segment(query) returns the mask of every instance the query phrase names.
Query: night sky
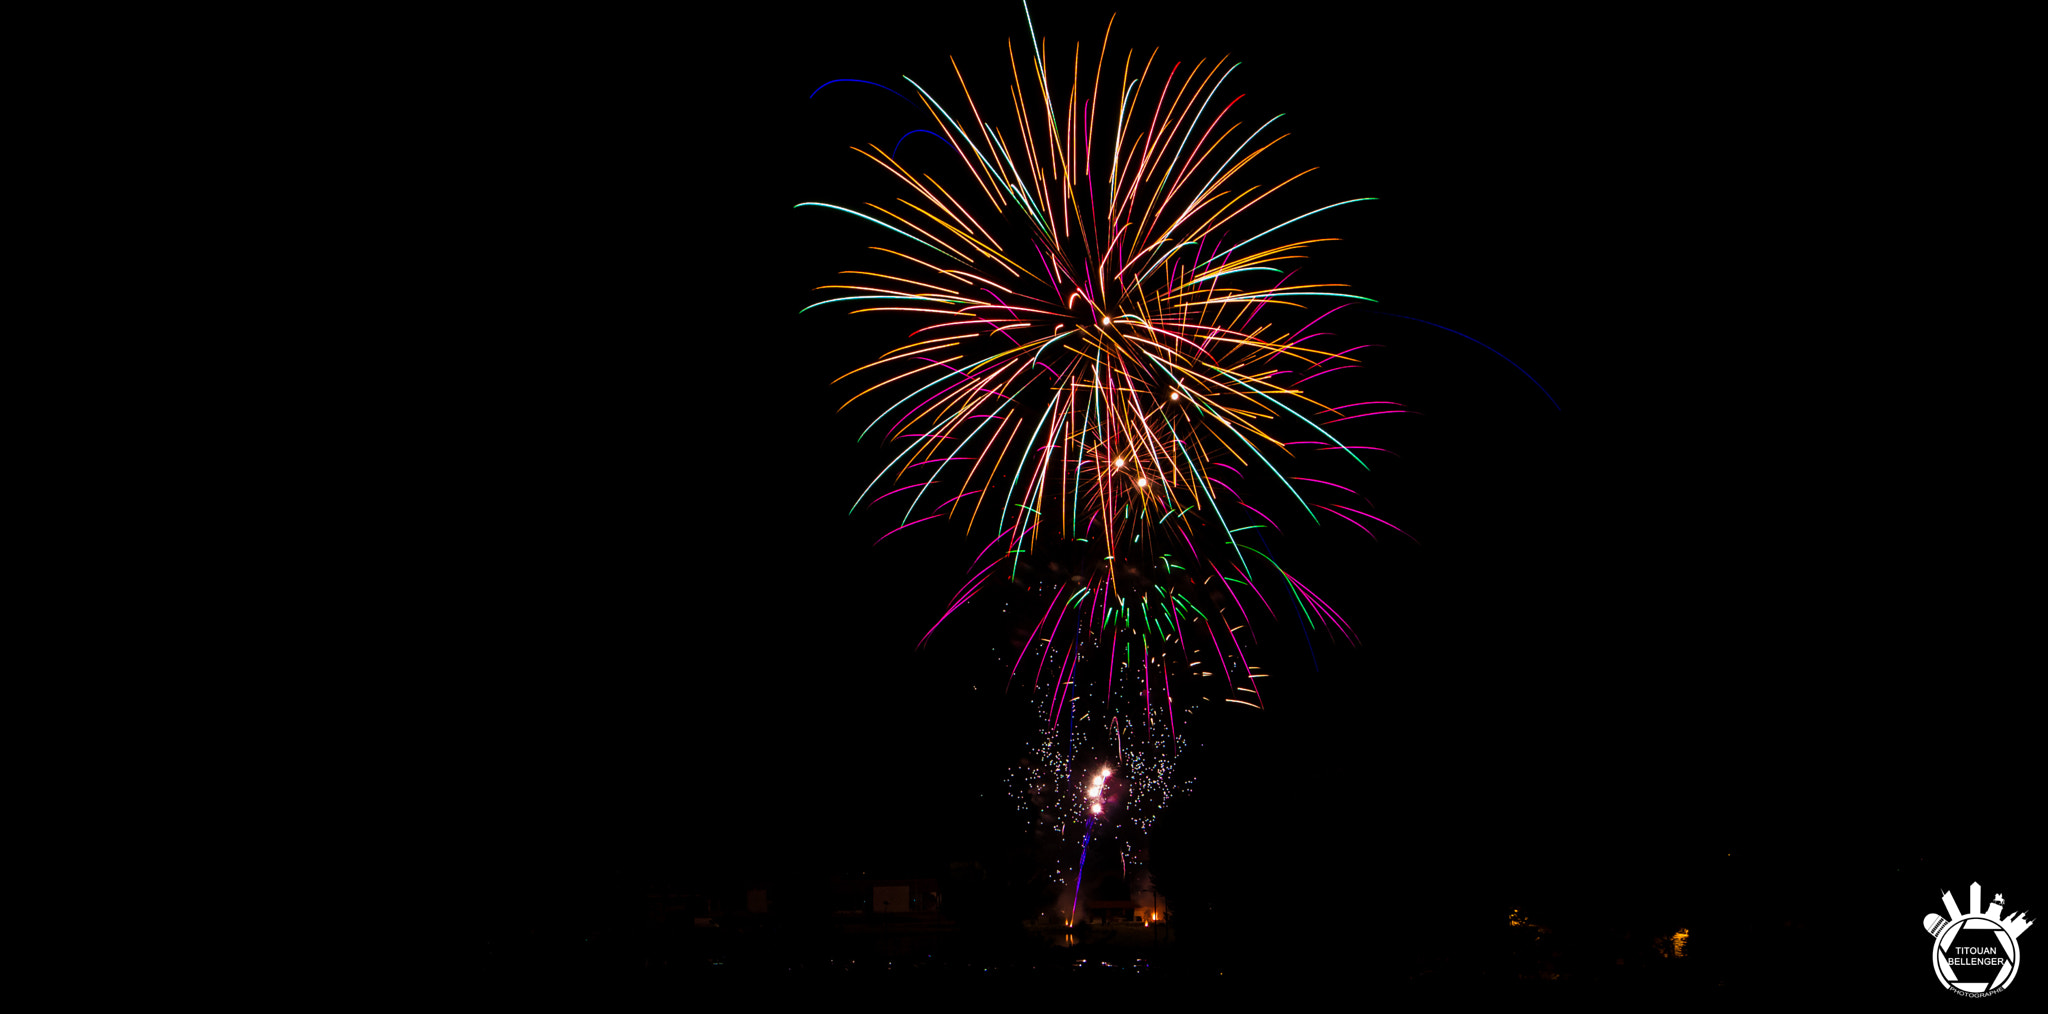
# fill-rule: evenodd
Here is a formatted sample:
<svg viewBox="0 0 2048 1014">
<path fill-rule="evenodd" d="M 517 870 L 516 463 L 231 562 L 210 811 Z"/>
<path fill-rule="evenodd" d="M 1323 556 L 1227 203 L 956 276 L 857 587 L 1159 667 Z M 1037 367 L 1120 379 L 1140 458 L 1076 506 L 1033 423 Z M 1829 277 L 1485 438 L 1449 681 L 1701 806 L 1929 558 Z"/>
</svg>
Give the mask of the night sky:
<svg viewBox="0 0 2048 1014">
<path fill-rule="evenodd" d="M 1202 715 L 1197 789 L 1161 825 L 1162 842 L 1213 860 L 1244 898 L 1330 898 L 1319 919 L 1440 909 L 1485 912 L 1534 898 L 1607 898 L 1623 908 L 1777 904 L 1895 942 L 1919 987 L 1936 888 L 2031 891 L 2002 836 L 2000 789 L 1984 787 L 1958 812 L 1965 740 L 1998 715 L 1926 696 L 1978 666 L 1882 620 L 1885 578 L 1859 560 L 1867 523 L 1830 527 L 1831 420 L 1787 391 L 1820 340 L 1793 296 L 1755 297 L 1754 274 L 1805 235 L 1759 177 L 1792 127 L 1730 115 L 1716 63 L 1679 73 L 1660 49 L 1679 30 L 1538 17 L 1416 19 L 1356 9 L 1247 23 L 1189 19 L 1184 5 L 1121 4 L 1110 51 L 1243 60 L 1227 88 L 1252 126 L 1279 111 L 1290 138 L 1261 157 L 1264 183 L 1317 165 L 1271 222 L 1350 196 L 1380 199 L 1323 215 L 1310 271 L 1381 302 L 1337 315 L 1343 340 L 1382 345 L 1344 384 L 1414 410 L 1351 430 L 1386 448 L 1364 493 L 1415 538 L 1291 530 L 1283 552 L 1359 629 L 1358 649 L 1268 621 L 1250 655 L 1269 672 L 1266 711 Z M 937 525 L 872 545 L 894 522 L 849 506 L 886 460 L 829 380 L 899 342 L 900 321 L 802 308 L 874 239 L 859 224 L 797 202 L 893 200 L 893 183 L 847 148 L 927 125 L 896 97 L 834 78 L 950 85 L 952 55 L 997 103 L 1005 40 L 1025 41 L 1019 9 L 913 3 L 742 17 L 735 26 L 535 25 L 463 38 L 467 59 L 423 118 L 419 186 L 454 299 L 438 302 L 385 413 L 403 444 L 382 509 L 401 552 L 390 595 L 429 750 L 428 817 L 453 843 L 432 874 L 480 897 L 539 897 L 795 870 L 904 875 L 1001 853 L 1022 826 L 1000 780 L 1025 745 L 998 616 L 970 609 L 917 651 L 977 548 Z M 1039 33 L 1093 55 L 1111 6 L 1033 6 Z M 1891 951 L 1854 953 L 1881 980 Z"/>
</svg>

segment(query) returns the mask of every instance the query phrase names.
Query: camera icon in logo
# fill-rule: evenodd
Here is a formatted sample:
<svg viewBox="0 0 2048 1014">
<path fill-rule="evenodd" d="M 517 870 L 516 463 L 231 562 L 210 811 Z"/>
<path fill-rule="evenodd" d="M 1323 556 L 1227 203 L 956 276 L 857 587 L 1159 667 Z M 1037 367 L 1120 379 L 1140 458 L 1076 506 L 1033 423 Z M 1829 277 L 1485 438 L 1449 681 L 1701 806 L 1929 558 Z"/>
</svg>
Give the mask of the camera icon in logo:
<svg viewBox="0 0 2048 1014">
<path fill-rule="evenodd" d="M 1984 996 L 2003 991 L 2015 980 L 2020 959 L 2017 940 L 2032 923 L 2023 912 L 2003 915 L 2005 896 L 1996 894 L 1988 910 L 1982 906 L 1981 884 L 1971 883 L 1969 912 L 1960 911 L 1950 891 L 1940 896 L 1948 916 L 1931 913 L 1924 918 L 1923 926 L 1934 939 L 1932 957 L 1935 972 L 1945 987 L 1961 995 Z"/>
</svg>

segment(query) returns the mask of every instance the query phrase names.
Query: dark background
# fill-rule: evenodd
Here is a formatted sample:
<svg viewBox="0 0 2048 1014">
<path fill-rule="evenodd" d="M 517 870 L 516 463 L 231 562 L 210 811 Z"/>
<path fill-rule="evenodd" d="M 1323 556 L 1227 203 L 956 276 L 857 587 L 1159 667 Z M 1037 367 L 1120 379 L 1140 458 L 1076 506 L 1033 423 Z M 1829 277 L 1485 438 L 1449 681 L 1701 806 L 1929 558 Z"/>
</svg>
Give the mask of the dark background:
<svg viewBox="0 0 2048 1014">
<path fill-rule="evenodd" d="M 1923 629 L 1968 618 L 1944 605 L 1919 625 L 1893 623 L 1891 591 L 1912 586 L 1917 550 L 1875 546 L 1868 512 L 1833 494 L 1852 433 L 1810 384 L 1833 355 L 1824 275 L 1788 288 L 1763 281 L 1825 230 L 1773 177 L 1801 125 L 1737 105 L 1730 89 L 1775 73 L 1768 43 L 1717 57 L 1675 24 L 1615 26 L 1532 15 L 1507 21 L 1288 8 L 1227 22 L 1155 4 L 1120 7 L 1110 51 L 1243 60 L 1228 87 L 1248 128 L 1281 111 L 1290 138 L 1263 156 L 1263 183 L 1318 165 L 1268 220 L 1355 196 L 1380 198 L 1323 215 L 1311 273 L 1382 301 L 1338 316 L 1342 337 L 1382 345 L 1345 383 L 1414 410 L 1353 431 L 1401 455 L 1378 464 L 1367 495 L 1417 540 L 1303 532 L 1284 551 L 1362 633 L 1362 648 L 1302 643 L 1276 624 L 1252 654 L 1274 676 L 1265 712 L 1203 716 L 1196 792 L 1166 816 L 1156 850 L 1233 928 L 1304 919 L 1318 954 L 1400 956 L 1407 914 L 1449 934 L 1533 904 L 1617 924 L 1716 923 L 1760 953 L 1816 953 L 1880 986 L 1929 985 L 1920 919 L 1942 888 L 2032 891 L 2001 831 L 1997 790 L 1955 792 L 2011 762 L 1945 746 L 1981 729 L 1940 688 L 1999 677 Z M 844 77 L 948 89 L 952 54 L 991 107 L 1006 78 L 1002 41 L 1025 42 L 1021 11 L 900 4 L 692 23 L 456 26 L 435 33 L 373 160 L 420 227 L 390 262 L 419 307 L 403 315 L 374 429 L 394 450 L 364 465 L 391 566 L 379 612 L 426 745 L 418 820 L 451 843 L 429 872 L 461 926 L 588 920 L 664 883 L 845 873 L 913 874 L 958 860 L 1005 861 L 1023 828 L 1000 783 L 1023 743 L 992 617 L 969 611 L 917 652 L 974 549 L 937 529 L 871 545 L 893 522 L 846 508 L 885 461 L 828 381 L 900 341 L 884 316 L 798 311 L 873 239 L 861 224 L 797 202 L 893 200 L 892 181 L 847 149 L 925 125 L 909 105 Z M 1091 62 L 1109 8 L 1043 3 L 1032 13 L 1064 63 L 1077 39 Z M 1400 318 L 1429 320 L 1491 344 L 1542 384 L 1464 338 Z M 1284 965 L 1256 931 L 1217 935 Z"/>
</svg>

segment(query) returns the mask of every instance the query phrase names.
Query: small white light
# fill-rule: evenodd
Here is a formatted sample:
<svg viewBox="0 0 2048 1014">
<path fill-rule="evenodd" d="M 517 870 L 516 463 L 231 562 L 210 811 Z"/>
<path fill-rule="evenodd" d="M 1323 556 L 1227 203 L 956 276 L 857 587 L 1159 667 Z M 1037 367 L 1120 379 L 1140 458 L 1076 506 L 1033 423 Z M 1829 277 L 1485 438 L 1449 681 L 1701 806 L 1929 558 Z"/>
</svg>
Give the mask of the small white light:
<svg viewBox="0 0 2048 1014">
<path fill-rule="evenodd" d="M 1137 482 L 1138 487 L 1144 487 L 1148 485 L 1148 479 L 1141 477 Z"/>
</svg>

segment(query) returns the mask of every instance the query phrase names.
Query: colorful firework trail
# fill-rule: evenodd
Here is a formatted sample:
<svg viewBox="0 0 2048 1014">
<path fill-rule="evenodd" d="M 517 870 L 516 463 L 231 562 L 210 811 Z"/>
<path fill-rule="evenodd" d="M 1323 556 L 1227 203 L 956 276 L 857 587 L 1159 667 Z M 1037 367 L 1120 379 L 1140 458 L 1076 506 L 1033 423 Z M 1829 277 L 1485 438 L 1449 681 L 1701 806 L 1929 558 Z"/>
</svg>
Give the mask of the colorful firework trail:
<svg viewBox="0 0 2048 1014">
<path fill-rule="evenodd" d="M 1264 532 L 1289 514 L 1315 526 L 1336 519 L 1365 531 L 1399 530 L 1374 514 L 1353 485 L 1305 474 L 1331 462 L 1369 472 L 1363 453 L 1382 449 L 1340 440 L 1332 427 L 1402 409 L 1384 400 L 1328 405 L 1305 392 L 1308 381 L 1360 365 L 1361 344 L 1336 351 L 1310 346 L 1345 302 L 1370 299 L 1296 277 L 1306 249 L 1331 238 L 1300 235 L 1299 222 L 1366 197 L 1308 210 L 1268 225 L 1305 169 L 1270 187 L 1250 182 L 1254 161 L 1282 140 L 1275 117 L 1248 131 L 1229 118 L 1241 99 L 1224 89 L 1236 65 L 1171 63 L 1132 52 L 1113 62 L 1106 30 L 1092 69 L 1077 42 L 1070 64 L 1055 68 L 1035 32 L 1028 54 L 1009 48 L 1008 125 L 998 125 L 953 63 L 960 98 L 945 100 L 908 77 L 909 91 L 931 118 L 926 156 L 946 152 L 929 167 L 875 145 L 856 150 L 907 189 L 892 202 L 850 208 L 810 201 L 885 229 L 890 271 L 851 271 L 812 306 L 914 315 L 908 342 L 838 380 L 858 388 L 840 409 L 886 400 L 865 430 L 898 445 L 889 463 L 855 500 L 890 512 L 890 534 L 934 522 L 961 524 L 980 552 L 931 632 L 992 584 L 1036 594 L 1040 612 L 1010 669 L 1012 685 L 1029 685 L 1052 731 L 1066 722 L 1071 758 L 1075 712 L 1118 717 L 1116 753 L 1177 740 L 1190 679 L 1222 682 L 1224 700 L 1262 708 L 1258 677 L 1238 636 L 1257 614 L 1357 641 L 1348 622 L 1274 558 Z M 1341 301 L 1320 313 L 1302 301 Z"/>
</svg>

